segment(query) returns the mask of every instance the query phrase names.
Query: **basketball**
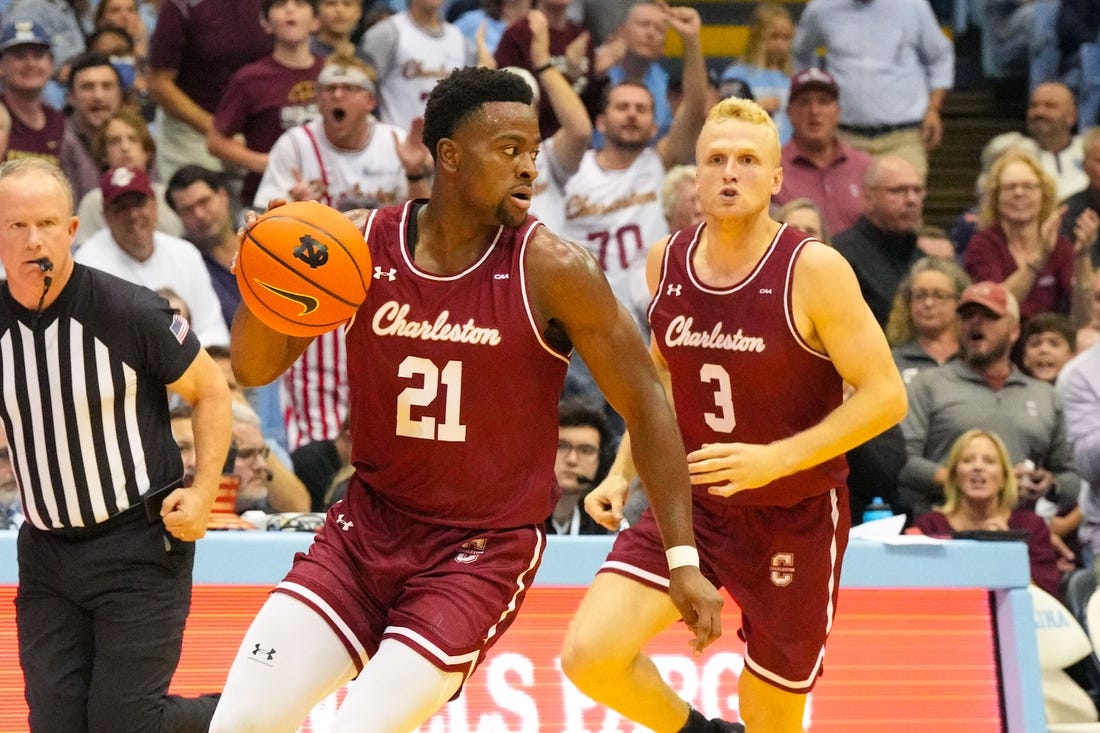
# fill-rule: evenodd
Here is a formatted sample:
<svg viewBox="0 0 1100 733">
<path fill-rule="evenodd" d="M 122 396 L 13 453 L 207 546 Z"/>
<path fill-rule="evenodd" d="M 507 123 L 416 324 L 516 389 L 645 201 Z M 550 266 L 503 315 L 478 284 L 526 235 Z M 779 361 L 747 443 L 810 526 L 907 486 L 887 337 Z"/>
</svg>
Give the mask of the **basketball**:
<svg viewBox="0 0 1100 733">
<path fill-rule="evenodd" d="M 244 236 L 236 261 L 236 276 L 242 297 L 250 310 L 268 327 L 291 336 L 315 336 L 332 330 L 353 316 L 364 299 L 370 282 L 371 257 L 359 228 L 340 211 L 314 201 L 302 201 L 279 206 L 260 216 Z"/>
</svg>

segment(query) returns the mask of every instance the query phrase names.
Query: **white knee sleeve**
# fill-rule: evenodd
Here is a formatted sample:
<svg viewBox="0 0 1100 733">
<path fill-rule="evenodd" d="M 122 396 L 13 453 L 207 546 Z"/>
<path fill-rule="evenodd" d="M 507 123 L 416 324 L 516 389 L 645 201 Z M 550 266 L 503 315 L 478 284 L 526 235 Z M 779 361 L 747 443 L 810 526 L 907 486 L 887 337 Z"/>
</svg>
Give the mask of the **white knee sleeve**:
<svg viewBox="0 0 1100 733">
<path fill-rule="evenodd" d="M 282 593 L 272 593 L 246 633 L 232 666 L 210 728 L 210 733 L 294 733 L 316 703 L 352 678 L 356 669 L 343 643 L 319 615 L 301 601 Z"/>
</svg>

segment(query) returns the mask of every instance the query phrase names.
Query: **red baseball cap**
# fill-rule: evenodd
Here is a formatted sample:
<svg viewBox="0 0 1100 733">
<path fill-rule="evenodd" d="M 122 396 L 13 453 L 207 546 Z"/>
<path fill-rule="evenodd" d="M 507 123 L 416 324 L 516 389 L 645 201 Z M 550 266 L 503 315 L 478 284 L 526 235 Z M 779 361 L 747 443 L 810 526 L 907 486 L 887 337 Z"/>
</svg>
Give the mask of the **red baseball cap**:
<svg viewBox="0 0 1100 733">
<path fill-rule="evenodd" d="M 1000 317 L 1008 314 L 1008 295 L 1003 285 L 988 280 L 970 285 L 964 290 L 961 296 L 956 311 L 961 311 L 966 305 L 975 304 L 982 306 Z"/>
<path fill-rule="evenodd" d="M 136 167 L 123 166 L 108 170 L 101 178 L 100 185 L 102 191 L 104 206 L 109 205 L 123 195 L 131 193 L 140 193 L 150 198 L 155 197 L 148 176 L 144 170 Z"/>
</svg>

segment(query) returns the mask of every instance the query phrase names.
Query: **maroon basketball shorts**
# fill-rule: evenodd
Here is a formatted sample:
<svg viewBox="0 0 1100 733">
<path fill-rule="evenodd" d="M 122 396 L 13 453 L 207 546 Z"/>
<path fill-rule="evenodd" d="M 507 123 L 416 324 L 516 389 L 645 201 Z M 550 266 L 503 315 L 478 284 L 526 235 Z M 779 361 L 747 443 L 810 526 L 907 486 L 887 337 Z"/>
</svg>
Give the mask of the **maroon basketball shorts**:
<svg viewBox="0 0 1100 733">
<path fill-rule="evenodd" d="M 396 512 L 374 496 L 357 488 L 328 511 L 327 522 L 307 553 L 297 553 L 292 569 L 274 591 L 286 593 L 306 603 L 322 616 L 342 641 L 360 672 L 383 638 L 395 639 L 409 646 L 444 671 L 470 675 L 503 632 L 511 625 L 539 566 L 546 542 L 542 526 L 479 531 L 428 524 Z"/>
<path fill-rule="evenodd" d="M 846 547 L 850 522 L 846 488 L 811 497 L 791 507 L 737 506 L 718 516 L 694 506 L 694 528 L 703 574 L 715 585 L 725 587 L 742 610 L 742 627 L 739 634 L 746 644 L 746 668 L 765 681 L 784 690 L 799 693 L 810 692 L 822 670 L 825 645 L 835 614 L 842 558 Z M 663 544 L 651 513 L 647 510 L 639 522 L 619 535 L 600 572 L 616 572 L 660 590 L 668 590 L 668 569 Z"/>
</svg>

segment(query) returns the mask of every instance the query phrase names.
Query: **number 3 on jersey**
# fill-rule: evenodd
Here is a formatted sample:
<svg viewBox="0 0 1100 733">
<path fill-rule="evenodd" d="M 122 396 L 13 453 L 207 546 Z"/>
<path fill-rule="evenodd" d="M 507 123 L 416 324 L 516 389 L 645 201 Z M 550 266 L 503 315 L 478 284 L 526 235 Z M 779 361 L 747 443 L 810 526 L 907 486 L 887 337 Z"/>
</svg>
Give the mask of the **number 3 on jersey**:
<svg viewBox="0 0 1100 733">
<path fill-rule="evenodd" d="M 440 370 L 432 360 L 420 357 L 408 356 L 400 363 L 398 376 L 403 379 L 421 379 L 420 386 L 406 387 L 397 397 L 396 433 L 400 436 L 449 442 L 464 442 L 466 437 L 466 426 L 461 424 L 459 414 L 461 401 L 462 361 L 449 361 Z M 443 400 L 443 422 L 437 423 L 436 417 L 426 416 L 418 418 L 412 418 L 412 407 L 427 407 L 433 404 L 439 394 L 440 383 L 446 391 Z"/>
<path fill-rule="evenodd" d="M 716 411 L 704 413 L 704 417 L 707 425 L 716 432 L 729 433 L 734 429 L 736 423 L 732 401 L 732 392 L 729 374 L 721 365 L 707 363 L 700 368 L 700 380 L 705 383 L 711 383 L 715 384 L 714 398 Z"/>
</svg>

